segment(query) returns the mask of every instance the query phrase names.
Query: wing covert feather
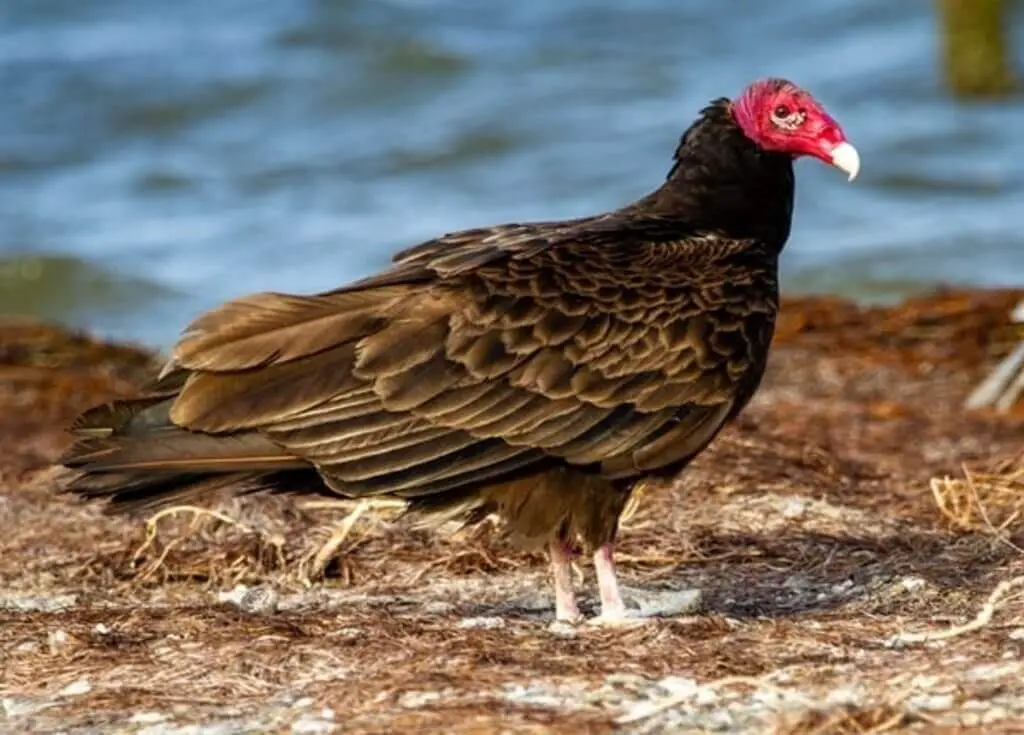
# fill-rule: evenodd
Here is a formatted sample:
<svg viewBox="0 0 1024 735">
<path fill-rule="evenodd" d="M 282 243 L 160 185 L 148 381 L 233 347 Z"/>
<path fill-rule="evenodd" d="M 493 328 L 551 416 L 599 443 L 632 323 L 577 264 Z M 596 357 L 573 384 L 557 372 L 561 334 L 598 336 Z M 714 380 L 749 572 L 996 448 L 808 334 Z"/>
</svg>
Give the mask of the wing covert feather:
<svg viewBox="0 0 1024 735">
<path fill-rule="evenodd" d="M 607 218 L 508 226 L 455 233 L 400 253 L 392 270 L 315 298 L 261 294 L 231 303 L 197 319 L 174 351 L 177 367 L 190 372 L 170 418 L 185 428 L 212 433 L 255 429 L 291 453 L 315 464 L 330 486 L 345 494 L 394 493 L 407 497 L 447 491 L 555 461 L 596 468 L 611 477 L 628 477 L 684 461 L 699 452 L 747 397 L 745 385 L 763 369 L 762 343 L 774 324 L 774 309 L 746 311 L 736 305 L 735 291 L 720 280 L 708 282 L 691 261 L 704 257 L 692 242 L 632 239 Z M 773 305 L 775 282 L 766 272 L 764 303 Z"/>
</svg>

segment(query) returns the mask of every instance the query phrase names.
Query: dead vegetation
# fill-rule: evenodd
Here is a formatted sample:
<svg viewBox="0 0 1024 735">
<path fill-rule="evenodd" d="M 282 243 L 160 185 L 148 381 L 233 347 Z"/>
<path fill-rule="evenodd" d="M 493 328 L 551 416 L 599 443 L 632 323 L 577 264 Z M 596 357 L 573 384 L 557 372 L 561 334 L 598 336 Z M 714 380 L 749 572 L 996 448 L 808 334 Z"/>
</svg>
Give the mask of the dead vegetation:
<svg viewBox="0 0 1024 735">
<path fill-rule="evenodd" d="M 1015 731 L 1024 719 L 1024 413 L 961 412 L 960 405 L 974 383 L 1016 343 L 1007 318 L 1020 292 L 952 293 L 916 300 L 896 309 L 862 309 L 834 300 L 789 301 L 766 387 L 746 416 L 670 488 L 648 487 L 621 534 L 621 573 L 639 604 L 693 588 L 701 590 L 702 611 L 629 630 L 554 627 L 544 558 L 508 548 L 492 526 L 440 537 L 390 522 L 393 507 L 260 496 L 168 509 L 148 518 L 119 518 L 53 493 L 50 462 L 66 441 L 59 427 L 91 402 L 130 392 L 152 361 L 148 355 L 25 324 L 0 328 L 0 509 L 5 539 L 0 561 L 0 695 L 8 722 L 18 731 L 111 729 L 170 734 L 197 722 L 228 732 L 723 732 L 838 733 Z"/>
<path fill-rule="evenodd" d="M 934 477 L 930 484 L 937 507 L 953 528 L 967 532 L 975 531 L 983 528 L 989 531 L 996 537 L 1001 537 L 1019 520 L 1024 509 L 1024 451 L 1021 456 L 1000 463 L 990 471 L 978 473 L 964 467 L 962 477 Z"/>
</svg>

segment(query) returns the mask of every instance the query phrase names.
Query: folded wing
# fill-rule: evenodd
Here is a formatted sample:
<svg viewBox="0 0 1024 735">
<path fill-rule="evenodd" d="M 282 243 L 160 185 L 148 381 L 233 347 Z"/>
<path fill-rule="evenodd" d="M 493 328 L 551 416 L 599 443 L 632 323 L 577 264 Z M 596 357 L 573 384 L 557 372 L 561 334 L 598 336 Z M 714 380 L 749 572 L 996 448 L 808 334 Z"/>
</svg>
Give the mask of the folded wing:
<svg viewBox="0 0 1024 735">
<path fill-rule="evenodd" d="M 344 289 L 309 297 L 264 293 L 231 302 L 196 319 L 180 341 L 153 398 L 107 407 L 79 422 L 84 438 L 65 459 L 68 465 L 105 473 L 261 470 L 313 465 L 331 489 L 346 495 L 391 494 L 411 498 L 465 489 L 560 463 L 587 468 L 612 477 L 628 477 L 680 464 L 697 453 L 754 392 L 762 344 L 771 337 L 773 305 L 741 303 L 728 282 L 729 268 L 700 269 L 700 258 L 729 253 L 727 244 L 709 252 L 704 242 L 659 242 L 633 223 L 627 233 L 606 217 L 559 224 L 516 225 L 457 233 L 400 254 L 393 269 Z"/>
</svg>

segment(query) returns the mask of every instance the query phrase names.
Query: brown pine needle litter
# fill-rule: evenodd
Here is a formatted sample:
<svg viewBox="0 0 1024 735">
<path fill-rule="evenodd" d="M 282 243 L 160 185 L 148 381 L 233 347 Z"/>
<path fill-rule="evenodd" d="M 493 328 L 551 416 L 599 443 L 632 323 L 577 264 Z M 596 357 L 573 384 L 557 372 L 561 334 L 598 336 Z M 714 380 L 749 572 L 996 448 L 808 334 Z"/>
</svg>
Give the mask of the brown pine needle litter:
<svg viewBox="0 0 1024 735">
<path fill-rule="evenodd" d="M 1019 595 L 1010 595 L 1011 591 L 1024 587 L 1024 576 L 1018 576 L 1011 579 L 1002 581 L 996 586 L 978 613 L 972 620 L 960 625 L 955 625 L 943 630 L 933 632 L 911 633 L 897 633 L 886 645 L 901 646 L 917 643 L 928 643 L 956 637 L 979 630 L 989 624 L 998 608 L 1008 603 L 1019 599 Z"/>
<path fill-rule="evenodd" d="M 1007 459 L 989 473 L 976 473 L 966 466 L 962 467 L 963 478 L 944 477 L 932 479 L 930 485 L 933 496 L 941 514 L 957 529 L 971 531 L 983 528 L 1002 538 L 1006 538 L 1006 531 L 1020 520 L 1024 509 L 1024 452 L 1018 457 Z M 1013 547 L 1012 541 L 1005 541 Z"/>
<path fill-rule="evenodd" d="M 769 375 L 751 411 L 674 485 L 647 487 L 623 526 L 619 558 L 626 591 L 644 606 L 699 588 L 702 608 L 629 630 L 553 627 L 545 558 L 508 547 L 496 524 L 439 535 L 410 529 L 394 502 L 302 500 L 256 495 L 123 518 L 54 494 L 50 463 L 64 445 L 63 423 L 85 405 L 132 392 L 154 360 L 143 352 L 28 323 L 0 325 L 0 520 L 5 533 L 0 561 L 0 730 L 7 732 L 304 733 L 588 733 L 721 732 L 786 734 L 1020 732 L 1024 719 L 1024 410 L 963 412 L 963 399 L 1018 342 L 1007 317 L 1022 293 L 942 292 L 891 309 L 858 307 L 832 298 L 787 301 Z M 589 615 L 595 610 L 592 569 L 579 564 Z"/>
</svg>

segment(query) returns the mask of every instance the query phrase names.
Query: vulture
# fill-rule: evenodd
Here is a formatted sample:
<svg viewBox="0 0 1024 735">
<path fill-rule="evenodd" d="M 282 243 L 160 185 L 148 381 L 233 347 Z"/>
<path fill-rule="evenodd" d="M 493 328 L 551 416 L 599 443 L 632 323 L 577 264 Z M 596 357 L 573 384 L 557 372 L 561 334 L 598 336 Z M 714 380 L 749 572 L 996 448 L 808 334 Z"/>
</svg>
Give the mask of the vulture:
<svg viewBox="0 0 1024 735">
<path fill-rule="evenodd" d="M 621 514 L 640 480 L 674 477 L 752 400 L 764 373 L 778 308 L 778 259 L 789 235 L 794 201 L 794 159 L 810 155 L 856 177 L 860 158 L 837 123 L 811 94 L 785 79 L 752 82 L 737 98 L 712 100 L 682 136 L 666 179 L 653 192 L 614 211 L 576 219 L 503 224 L 454 232 L 401 251 L 385 271 L 315 296 L 262 292 L 228 302 L 198 317 L 184 330 L 166 365 L 140 397 L 99 406 L 82 413 L 70 429 L 78 438 L 59 462 L 69 469 L 63 489 L 86 498 L 107 498 L 113 509 L 138 508 L 210 493 L 212 488 L 399 498 L 423 522 L 472 524 L 496 514 L 514 540 L 550 551 L 556 619 L 580 622 L 570 567 L 577 554 L 593 554 L 600 604 L 599 623 L 621 624 L 630 618 L 616 579 L 613 551 Z"/>
</svg>

